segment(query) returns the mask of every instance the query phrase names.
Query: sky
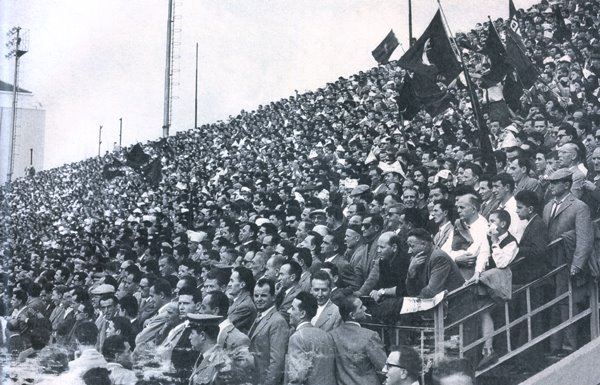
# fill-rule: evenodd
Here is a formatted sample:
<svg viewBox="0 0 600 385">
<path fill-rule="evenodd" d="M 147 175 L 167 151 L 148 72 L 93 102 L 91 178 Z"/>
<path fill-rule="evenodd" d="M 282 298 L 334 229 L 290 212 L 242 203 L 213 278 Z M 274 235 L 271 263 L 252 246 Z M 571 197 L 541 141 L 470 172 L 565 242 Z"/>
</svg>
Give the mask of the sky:
<svg viewBox="0 0 600 385">
<path fill-rule="evenodd" d="M 390 30 L 394 30 L 402 45 L 392 54 L 392 59 L 398 59 L 408 46 L 408 0 L 175 0 L 175 48 L 171 134 L 194 127 L 195 64 L 196 42 L 199 48 L 198 103 L 198 125 L 236 116 L 241 109 L 253 110 L 259 105 L 323 86 L 341 76 L 348 76 L 377 65 L 370 53 Z M 21 58 L 19 86 L 32 92 L 46 110 L 45 169 L 97 155 L 99 126 L 102 125 L 102 152 L 112 149 L 113 143 L 119 141 L 119 117 L 123 120 L 122 145 L 159 138 L 162 134 L 168 0 L 0 0 L 0 41 L 4 41 L 9 28 L 19 26 L 29 34 L 29 52 Z M 508 17 L 508 0 L 441 0 L 452 33 L 466 31 L 489 17 Z M 413 35 L 418 38 L 438 9 L 437 0 L 413 0 Z M 7 48 L 2 44 L 0 48 L 0 79 L 12 83 L 14 61 L 4 58 Z M 527 8 L 536 1 L 530 0 L 513 0 L 517 8 Z"/>
</svg>

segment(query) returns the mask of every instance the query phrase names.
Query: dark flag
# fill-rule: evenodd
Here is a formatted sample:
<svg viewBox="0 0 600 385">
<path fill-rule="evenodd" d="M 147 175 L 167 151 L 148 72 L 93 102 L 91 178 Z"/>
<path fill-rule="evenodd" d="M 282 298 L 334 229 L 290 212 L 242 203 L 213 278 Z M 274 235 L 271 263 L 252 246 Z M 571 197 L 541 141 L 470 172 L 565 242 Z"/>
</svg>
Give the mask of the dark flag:
<svg viewBox="0 0 600 385">
<path fill-rule="evenodd" d="M 107 180 L 111 180 L 119 176 L 124 176 L 125 174 L 124 169 L 123 171 L 124 164 L 120 161 L 118 159 L 114 159 L 111 163 L 108 163 L 103 166 L 103 172 L 102 170 L 103 177 Z"/>
<path fill-rule="evenodd" d="M 398 47 L 399 43 L 392 29 L 388 34 L 383 40 L 372 52 L 373 57 L 379 64 L 383 64 L 387 63 L 394 50 Z"/>
<path fill-rule="evenodd" d="M 142 168 L 142 174 L 143 178 L 152 186 L 157 186 L 160 182 L 162 178 L 162 166 L 160 158 L 156 158 Z"/>
<path fill-rule="evenodd" d="M 135 169 L 139 169 L 149 161 L 150 157 L 149 155 L 145 153 L 141 145 L 138 142 L 131 150 L 125 154 L 126 161 L 126 165 Z"/>
<path fill-rule="evenodd" d="M 515 6 L 513 2 L 513 0 L 509 0 L 509 17 L 510 27 L 512 31 L 517 32 L 519 31 L 519 24 L 517 18 L 517 11 Z"/>
<path fill-rule="evenodd" d="M 560 8 L 557 4 L 553 9 L 556 22 L 556 30 L 554 31 L 553 38 L 555 40 L 562 42 L 571 38 L 571 33 L 570 29 L 566 25 Z"/>
<path fill-rule="evenodd" d="M 485 44 L 480 53 L 481 53 L 489 57 L 490 61 L 490 70 L 482 76 L 482 81 L 489 86 L 496 84 L 502 81 L 510 69 L 510 66 L 506 60 L 507 53 L 498 34 L 495 29 L 492 22 L 490 22 L 488 28 L 488 32 Z"/>
<path fill-rule="evenodd" d="M 421 104 L 417 99 L 415 93 L 413 89 L 412 80 L 408 74 L 405 74 L 403 82 L 398 91 L 398 96 L 396 96 L 396 102 L 398 106 L 399 111 L 402 115 L 403 119 L 412 120 L 417 113 L 421 110 Z"/>
<path fill-rule="evenodd" d="M 509 108 L 516 112 L 521 110 L 521 103 L 520 99 L 523 94 L 523 85 L 519 80 L 518 75 L 516 71 L 511 71 L 506 77 L 504 83 L 504 87 L 503 92 L 505 101 Z"/>
<path fill-rule="evenodd" d="M 518 76 L 520 83 L 522 83 L 522 88 L 529 89 L 535 82 L 538 76 L 538 71 L 529 58 L 525 53 L 525 47 L 519 35 L 509 29 L 506 35 L 506 43 L 507 61 L 512 65 Z"/>
<path fill-rule="evenodd" d="M 442 20 L 441 12 L 438 10 L 431 22 L 423 34 L 417 41 L 398 61 L 398 65 L 415 73 L 435 81 L 441 81 L 447 85 L 455 79 L 461 71 L 461 66 L 457 58 L 454 50 L 450 42 Z"/>
</svg>

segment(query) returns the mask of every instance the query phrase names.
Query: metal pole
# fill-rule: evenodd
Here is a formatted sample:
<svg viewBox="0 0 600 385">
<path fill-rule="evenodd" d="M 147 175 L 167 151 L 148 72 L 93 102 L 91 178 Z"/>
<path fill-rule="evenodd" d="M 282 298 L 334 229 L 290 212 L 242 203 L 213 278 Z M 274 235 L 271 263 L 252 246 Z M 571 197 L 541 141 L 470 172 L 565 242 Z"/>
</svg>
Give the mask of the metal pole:
<svg viewBox="0 0 600 385">
<path fill-rule="evenodd" d="M 410 48 L 413 44 L 412 22 L 412 0 L 408 0 L 408 15 L 409 19 L 408 23 L 409 27 L 409 46 Z"/>
<path fill-rule="evenodd" d="M 30 166 L 32 166 L 33 162 L 33 148 L 30 148 Z"/>
<path fill-rule="evenodd" d="M 173 12 L 173 0 L 169 0 L 168 20 L 167 27 L 166 54 L 165 82 L 164 99 L 163 133 L 163 137 L 167 137 L 169 134 L 170 121 L 171 77 L 172 36 Z"/>
<path fill-rule="evenodd" d="M 198 43 L 196 43 L 196 55 L 195 60 L 196 58 L 195 69 L 195 105 L 194 124 L 194 128 L 198 127 L 197 123 L 198 109 Z"/>
<path fill-rule="evenodd" d="M 20 48 L 20 26 L 15 28 L 16 33 L 16 37 L 15 58 L 14 79 L 13 84 L 13 94 L 12 117 L 12 124 L 11 133 L 9 139 L 9 157 L 7 177 L 7 182 L 11 184 L 14 165 L 14 155 L 16 128 L 17 113 L 18 83 L 19 62 L 20 54 L 19 50 Z"/>
<path fill-rule="evenodd" d="M 101 137 L 102 127 L 104 126 L 100 125 L 99 128 L 99 133 L 98 150 L 98 156 L 102 155 L 101 154 L 101 142 L 102 144 Z"/>
<path fill-rule="evenodd" d="M 119 135 L 119 147 L 123 146 L 122 145 L 122 118 L 119 118 L 120 122 Z"/>
</svg>

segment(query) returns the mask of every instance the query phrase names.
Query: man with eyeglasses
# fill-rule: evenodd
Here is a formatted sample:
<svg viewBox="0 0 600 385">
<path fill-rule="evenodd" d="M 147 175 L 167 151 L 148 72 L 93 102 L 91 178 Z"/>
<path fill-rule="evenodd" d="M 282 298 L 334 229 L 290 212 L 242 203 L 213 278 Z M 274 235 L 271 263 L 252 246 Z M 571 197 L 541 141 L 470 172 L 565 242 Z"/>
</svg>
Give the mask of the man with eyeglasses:
<svg viewBox="0 0 600 385">
<path fill-rule="evenodd" d="M 421 359 L 416 351 L 412 347 L 404 346 L 392 346 L 390 352 L 384 365 L 382 372 L 386 377 L 385 385 L 419 385 L 419 378 L 422 370 Z"/>
</svg>

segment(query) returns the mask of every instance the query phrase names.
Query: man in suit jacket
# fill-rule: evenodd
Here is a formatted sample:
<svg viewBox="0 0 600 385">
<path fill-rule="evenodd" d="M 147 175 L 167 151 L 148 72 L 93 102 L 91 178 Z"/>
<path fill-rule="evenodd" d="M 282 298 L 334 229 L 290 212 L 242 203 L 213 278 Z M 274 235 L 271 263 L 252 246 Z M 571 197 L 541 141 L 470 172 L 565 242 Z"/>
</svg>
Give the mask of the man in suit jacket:
<svg viewBox="0 0 600 385">
<path fill-rule="evenodd" d="M 233 269 L 228 287 L 229 294 L 234 298 L 231 303 L 228 312 L 228 318 L 234 326 L 246 334 L 256 318 L 257 312 L 256 306 L 252 301 L 251 294 L 255 283 L 253 275 L 251 270 L 242 266 L 239 266 Z"/>
<path fill-rule="evenodd" d="M 250 343 L 248 336 L 244 334 L 235 327 L 227 317 L 229 305 L 229 299 L 223 292 L 214 290 L 209 292 L 204 295 L 200 309 L 200 313 L 205 314 L 221 316 L 223 319 L 219 324 L 219 333 L 217 337 L 217 343 L 226 350 L 230 350 L 242 346 L 249 347 Z"/>
<path fill-rule="evenodd" d="M 338 384 L 351 385 L 381 385 L 377 372 L 382 370 L 386 362 L 386 355 L 382 341 L 376 332 L 362 328 L 359 322 L 365 319 L 365 308 L 360 299 L 354 296 L 348 296 L 340 302 L 340 313 L 343 321 L 342 325 L 330 332 L 333 341 L 335 352 L 335 371 Z"/>
<path fill-rule="evenodd" d="M 548 228 L 541 216 L 537 214 L 541 201 L 536 193 L 528 190 L 524 190 L 516 194 L 515 198 L 517 202 L 517 213 L 521 219 L 527 220 L 527 224 L 519 245 L 519 250 L 515 260 L 525 259 L 516 266 L 511 266 L 513 285 L 524 285 L 540 277 L 549 271 L 550 263 L 550 259 L 546 250 L 549 241 Z M 540 293 L 542 291 L 537 290 L 532 292 Z"/>
<path fill-rule="evenodd" d="M 148 319 L 143 324 L 143 328 L 137 335 L 135 340 L 137 349 L 145 344 L 155 340 L 157 334 L 163 327 L 166 324 L 178 316 L 178 301 L 171 301 L 171 285 L 165 279 L 158 279 L 150 289 L 150 295 L 153 299 L 153 301 L 158 310 L 155 315 Z"/>
<path fill-rule="evenodd" d="M 289 311 L 291 325 L 296 329 L 289 339 L 288 350 L 286 361 L 286 377 L 285 384 L 296 385 L 336 385 L 334 366 L 335 358 L 332 339 L 326 332 L 313 326 L 310 321 L 316 313 L 318 304 L 316 298 L 308 293 L 300 292 L 293 301 Z"/>
<path fill-rule="evenodd" d="M 279 385 L 283 380 L 285 357 L 289 335 L 289 330 L 287 322 L 275 308 L 275 284 L 271 279 L 262 278 L 257 282 L 254 292 L 254 300 L 259 314 L 252 325 L 248 334 L 251 342 L 250 349 L 255 355 L 259 380 L 259 383 L 265 385 Z"/>
<path fill-rule="evenodd" d="M 331 300 L 332 287 L 333 285 L 331 276 L 326 271 L 319 271 L 312 275 L 311 284 L 311 294 L 316 297 L 318 304 L 317 312 L 311 321 L 314 326 L 326 331 L 330 331 L 341 325 L 341 319 L 338 308 Z"/>
<path fill-rule="evenodd" d="M 289 315 L 288 311 L 290 308 L 294 299 L 302 290 L 299 284 L 300 275 L 302 274 L 302 270 L 299 264 L 292 260 L 282 265 L 278 274 L 278 283 L 281 287 L 280 291 L 276 296 L 276 307 L 277 309 L 288 323 L 289 325 Z"/>
<path fill-rule="evenodd" d="M 409 232 L 407 241 L 411 258 L 406 279 L 406 291 L 407 295 L 412 297 L 431 298 L 437 294 L 445 290 L 451 291 L 463 285 L 464 280 L 456 263 L 443 251 L 433 246 L 431 240 L 431 236 L 425 229 L 414 229 Z"/>
<path fill-rule="evenodd" d="M 569 265 L 574 299 L 577 304 L 584 300 L 585 284 L 589 275 L 588 260 L 593 250 L 593 229 L 590 217 L 589 207 L 572 194 L 572 174 L 570 170 L 564 169 L 559 169 L 548 177 L 550 183 L 549 188 L 554 199 L 545 206 L 543 216 L 548 226 L 548 233 L 551 241 L 562 237 L 564 247 L 555 248 L 552 254 L 551 266 L 556 267 L 565 263 Z M 577 349 L 576 329 L 569 327 L 562 333 L 557 333 L 551 337 L 551 352 L 560 355 Z M 557 274 L 555 281 L 556 295 L 561 294 L 568 290 L 568 279 L 562 274 Z M 562 302 L 559 306 L 559 314 L 552 315 L 564 322 L 568 317 L 568 304 Z M 560 157 L 565 145 L 558 151 Z"/>
<path fill-rule="evenodd" d="M 330 262 L 336 265 L 341 282 L 337 283 L 339 287 L 345 287 L 351 284 L 354 279 L 354 270 L 352 266 L 344 257 L 340 252 L 341 248 L 342 248 L 343 238 L 335 235 L 328 235 L 323 238 L 322 249 L 325 258 L 323 262 Z"/>
</svg>

